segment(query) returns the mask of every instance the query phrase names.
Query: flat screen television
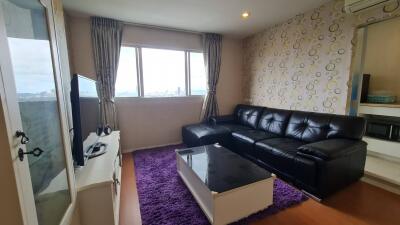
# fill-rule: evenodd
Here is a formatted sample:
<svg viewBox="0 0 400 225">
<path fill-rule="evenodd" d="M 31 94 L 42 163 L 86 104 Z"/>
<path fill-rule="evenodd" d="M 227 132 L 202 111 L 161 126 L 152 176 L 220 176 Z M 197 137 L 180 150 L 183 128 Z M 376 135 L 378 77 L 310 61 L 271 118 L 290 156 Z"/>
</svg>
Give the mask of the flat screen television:
<svg viewBox="0 0 400 225">
<path fill-rule="evenodd" d="M 95 132 L 99 125 L 100 110 L 98 93 L 97 95 L 96 81 L 77 74 L 74 74 L 71 81 L 71 102 L 73 122 L 73 144 L 72 153 L 75 166 L 84 166 L 91 153 L 90 151 L 98 140 L 98 136 L 90 133 Z"/>
</svg>

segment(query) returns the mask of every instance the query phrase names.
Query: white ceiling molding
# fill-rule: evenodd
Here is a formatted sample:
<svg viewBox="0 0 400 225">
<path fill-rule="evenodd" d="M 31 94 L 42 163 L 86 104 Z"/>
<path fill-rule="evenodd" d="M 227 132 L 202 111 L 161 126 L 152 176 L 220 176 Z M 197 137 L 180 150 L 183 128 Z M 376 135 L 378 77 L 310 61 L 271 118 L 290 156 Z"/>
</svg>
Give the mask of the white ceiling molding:
<svg viewBox="0 0 400 225">
<path fill-rule="evenodd" d="M 297 14 L 302 13 L 317 7 L 329 1 L 330 0 L 63 0 L 64 6 L 68 14 L 75 15 L 93 15 L 117 19 L 134 24 L 147 25 L 199 32 L 213 32 L 222 34 L 233 37 L 242 38 L 258 32 L 266 28 L 283 22 Z M 251 15 L 246 19 L 242 19 L 241 15 L 244 11 L 248 11 Z"/>
</svg>

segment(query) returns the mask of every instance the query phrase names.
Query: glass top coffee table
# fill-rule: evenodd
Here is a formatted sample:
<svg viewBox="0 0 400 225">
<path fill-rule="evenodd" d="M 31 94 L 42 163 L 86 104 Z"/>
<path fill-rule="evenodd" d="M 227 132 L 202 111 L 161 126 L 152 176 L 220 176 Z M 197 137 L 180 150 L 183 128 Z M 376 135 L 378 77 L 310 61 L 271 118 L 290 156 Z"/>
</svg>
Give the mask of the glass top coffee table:
<svg viewBox="0 0 400 225">
<path fill-rule="evenodd" d="M 215 143 L 214 145 L 210 145 L 178 150 L 176 150 L 177 164 L 177 169 L 182 179 L 198 203 L 209 220 L 211 224 L 227 224 L 241 219 L 268 207 L 272 204 L 273 194 L 273 186 L 274 176 L 269 172 L 250 161 L 229 150 Z"/>
</svg>

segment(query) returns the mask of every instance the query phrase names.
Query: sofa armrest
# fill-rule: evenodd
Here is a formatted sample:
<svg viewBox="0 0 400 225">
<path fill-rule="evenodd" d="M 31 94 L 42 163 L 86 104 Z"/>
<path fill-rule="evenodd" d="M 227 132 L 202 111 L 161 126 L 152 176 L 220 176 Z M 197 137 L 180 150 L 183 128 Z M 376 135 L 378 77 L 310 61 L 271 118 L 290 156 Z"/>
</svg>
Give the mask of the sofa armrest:
<svg viewBox="0 0 400 225">
<path fill-rule="evenodd" d="M 224 115 L 222 116 L 218 116 L 210 117 L 209 121 L 210 121 L 211 124 L 215 125 L 223 123 L 233 123 L 235 120 L 233 115 Z"/>
<path fill-rule="evenodd" d="M 342 139 L 330 139 L 308 144 L 301 146 L 297 149 L 299 155 L 308 155 L 319 158 L 325 160 L 330 160 L 342 157 L 351 154 L 355 151 L 362 149 L 366 149 L 367 143 L 363 141 L 356 140 Z"/>
</svg>

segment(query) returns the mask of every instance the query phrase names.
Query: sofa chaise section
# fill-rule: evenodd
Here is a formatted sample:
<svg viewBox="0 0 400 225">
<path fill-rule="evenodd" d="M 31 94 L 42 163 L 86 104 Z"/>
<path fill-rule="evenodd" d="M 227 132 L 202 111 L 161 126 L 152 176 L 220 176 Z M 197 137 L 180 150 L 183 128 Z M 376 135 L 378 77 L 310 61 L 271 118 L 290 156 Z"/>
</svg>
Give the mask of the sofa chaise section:
<svg viewBox="0 0 400 225">
<path fill-rule="evenodd" d="M 251 130 L 256 128 L 260 116 L 263 110 L 263 107 L 257 107 L 242 105 L 238 105 L 232 115 L 215 117 L 211 118 L 210 121 L 203 123 L 187 125 L 182 128 L 182 138 L 184 143 L 189 147 L 199 146 L 204 145 L 210 144 L 219 143 L 225 146 L 231 146 L 231 133 L 238 131 Z"/>
</svg>

